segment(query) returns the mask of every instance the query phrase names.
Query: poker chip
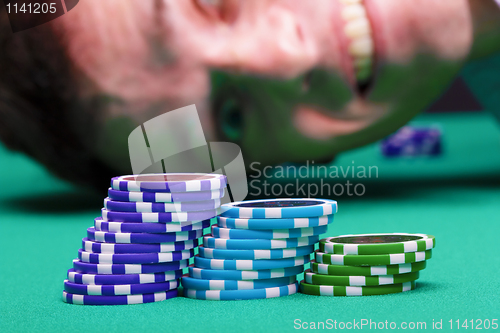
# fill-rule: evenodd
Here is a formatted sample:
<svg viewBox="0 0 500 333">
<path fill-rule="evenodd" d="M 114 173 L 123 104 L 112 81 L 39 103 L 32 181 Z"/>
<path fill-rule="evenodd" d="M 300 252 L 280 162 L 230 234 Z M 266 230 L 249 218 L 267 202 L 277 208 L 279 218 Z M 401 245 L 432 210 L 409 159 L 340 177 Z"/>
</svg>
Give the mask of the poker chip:
<svg viewBox="0 0 500 333">
<path fill-rule="evenodd" d="M 183 268 L 188 267 L 190 258 L 194 256 L 199 237 L 203 236 L 203 229 L 209 227 L 211 223 L 210 219 L 218 214 L 226 183 L 226 176 L 211 174 L 153 174 L 147 175 L 115 177 L 111 182 L 112 186 L 108 191 L 109 197 L 104 199 L 104 207 L 101 211 L 102 216 L 94 219 L 94 227 L 87 228 L 87 237 L 82 239 L 82 248 L 78 252 L 78 259 L 73 260 L 73 268 L 67 271 L 68 279 L 64 281 L 63 300 L 68 303 L 88 305 L 103 305 L 130 304 L 154 302 L 176 297 Z"/>
<path fill-rule="evenodd" d="M 315 260 L 311 261 L 311 269 L 305 272 L 304 279 L 300 284 L 300 291 L 305 294 L 323 296 L 354 296 L 381 295 L 408 291 L 416 288 L 416 281 L 420 276 L 420 272 L 426 268 L 426 260 L 431 259 L 435 241 L 434 236 L 423 234 L 396 233 L 384 234 L 371 234 L 347 235 L 326 238 L 321 240 L 319 246 L 320 250 L 315 252 Z"/>
<path fill-rule="evenodd" d="M 190 298 L 206 300 L 238 300 L 261 299 L 278 297 L 291 295 L 296 293 L 298 289 L 298 282 L 286 286 L 247 290 L 206 290 L 184 289 L 184 296 Z"/>
<path fill-rule="evenodd" d="M 73 269 L 80 273 L 103 274 L 133 274 L 156 273 L 182 269 L 188 266 L 188 260 L 184 260 L 164 263 L 144 264 L 101 264 L 87 263 L 77 259 L 73 260 Z"/>
<path fill-rule="evenodd" d="M 131 175 L 116 177 L 112 178 L 111 183 L 111 188 L 117 190 L 124 191 L 147 192 L 193 192 L 217 190 L 226 187 L 227 181 L 226 176 L 218 174 L 188 173 L 170 173 L 168 174 L 153 174 Z"/>
<path fill-rule="evenodd" d="M 149 294 L 128 295 L 112 296 L 83 295 L 79 295 L 68 293 L 63 290 L 63 301 L 67 303 L 73 304 L 86 305 L 119 305 L 136 304 L 157 302 L 165 300 L 172 298 L 177 297 L 178 293 L 177 289 Z"/>
<path fill-rule="evenodd" d="M 285 286 L 296 282 L 296 276 L 279 278 L 258 280 L 209 280 L 194 278 L 185 275 L 182 279 L 182 286 L 187 289 L 204 290 L 245 290 L 269 288 L 276 287 Z"/>
<path fill-rule="evenodd" d="M 380 146 L 381 152 L 384 157 L 391 158 L 404 157 L 404 158 L 427 157 L 435 157 L 441 155 L 443 150 L 442 139 L 442 131 L 439 125 L 437 126 L 433 125 L 433 126 L 420 127 L 412 126 L 405 126 L 399 129 L 397 132 L 382 140 Z"/>
<path fill-rule="evenodd" d="M 416 288 L 416 282 L 412 281 L 398 284 L 394 284 L 375 286 L 339 286 L 321 285 L 309 284 L 301 280 L 300 287 L 300 291 L 305 294 L 320 296 L 361 296 L 380 295 L 403 292 L 413 290 Z"/>
<path fill-rule="evenodd" d="M 114 264 L 137 264 L 158 263 L 178 261 L 188 259 L 194 256 L 194 249 L 174 252 L 154 253 L 117 254 L 107 254 L 87 252 L 80 249 L 78 252 L 78 258 L 83 262 L 103 264 L 103 263 Z"/>
<path fill-rule="evenodd" d="M 212 236 L 217 238 L 230 239 L 272 239 L 295 238 L 314 236 L 326 233 L 328 229 L 328 225 L 314 227 L 290 229 L 261 230 L 245 230 L 222 228 L 214 225 L 212 228 Z"/>
<path fill-rule="evenodd" d="M 109 187 L 108 192 L 108 197 L 114 200 L 124 202 L 142 202 L 163 203 L 182 202 L 201 201 L 219 199 L 223 197 L 225 193 L 224 188 L 209 191 L 165 193 L 145 192 L 134 192 L 115 190 Z"/>
<path fill-rule="evenodd" d="M 108 243 L 96 242 L 87 238 L 82 238 L 82 249 L 88 252 L 101 253 L 143 253 L 170 252 L 187 250 L 192 249 L 198 246 L 198 239 L 175 242 L 169 242 L 154 244 L 130 244 Z"/>
<path fill-rule="evenodd" d="M 311 268 L 312 272 L 317 273 L 338 276 L 366 276 L 389 275 L 393 275 L 402 274 L 421 271 L 426 268 L 426 261 L 405 264 L 374 266 L 352 266 L 330 265 L 317 263 L 313 260 L 311 263 Z"/>
<path fill-rule="evenodd" d="M 418 262 L 430 259 L 432 256 L 432 250 L 426 250 L 428 251 L 416 252 L 412 252 L 391 254 L 371 255 L 351 255 L 329 254 L 317 251 L 315 253 L 315 261 L 318 263 L 333 265 L 365 266 L 390 265 Z"/>
<path fill-rule="evenodd" d="M 240 260 L 218 259 L 210 259 L 197 256 L 194 257 L 194 265 L 199 268 L 227 270 L 255 270 L 274 269 L 281 268 L 304 265 L 310 261 L 309 255 L 305 256 L 297 257 L 294 258 L 274 259 L 248 260 Z"/>
<path fill-rule="evenodd" d="M 314 273 L 309 270 L 306 270 L 304 276 L 304 281 L 309 284 L 320 285 L 345 286 L 373 286 L 404 283 L 417 280 L 419 277 L 419 272 L 408 273 L 404 274 L 392 275 L 364 276 L 342 276 L 326 275 Z"/>
<path fill-rule="evenodd" d="M 117 285 L 89 285 L 73 283 L 65 279 L 64 284 L 64 290 L 68 293 L 80 295 L 94 295 L 111 296 L 124 295 L 147 294 L 176 289 L 179 285 L 178 280 L 155 283 L 139 284 Z"/>
<path fill-rule="evenodd" d="M 128 212 L 116 212 L 102 209 L 102 220 L 109 222 L 127 222 L 158 223 L 181 222 L 198 222 L 204 220 L 210 219 L 219 214 L 218 209 L 214 209 L 201 211 L 187 212 L 176 212 L 154 213 Z"/>
<path fill-rule="evenodd" d="M 207 248 L 231 249 L 238 250 L 244 249 L 248 250 L 271 249 L 278 249 L 291 248 L 312 245 L 319 241 L 319 236 L 315 236 L 287 239 L 268 239 L 270 240 L 262 239 L 228 239 L 216 238 L 209 236 L 203 236 L 203 246 Z"/>
<path fill-rule="evenodd" d="M 197 230 L 203 229 L 209 227 L 211 223 L 211 220 L 206 220 L 195 223 L 187 222 L 187 224 L 179 223 L 143 223 L 121 222 L 106 222 L 99 218 L 94 219 L 94 227 L 96 231 L 103 231 L 121 233 L 166 233 L 186 231 Z"/>
<path fill-rule="evenodd" d="M 221 202 L 220 199 L 215 199 L 203 201 L 184 202 L 166 203 L 135 202 L 122 202 L 113 200 L 109 198 L 104 198 L 104 208 L 109 211 L 120 212 L 154 213 L 177 212 L 192 212 L 199 211 L 214 210 L 220 207 Z"/>
<path fill-rule="evenodd" d="M 67 275 L 68 281 L 79 284 L 90 285 L 113 285 L 136 284 L 142 284 L 157 283 L 176 280 L 182 277 L 182 270 L 169 271 L 157 273 L 143 274 L 117 274 L 113 275 L 103 274 L 84 274 L 76 272 L 74 269 L 69 269 Z"/>
<path fill-rule="evenodd" d="M 326 215 L 331 215 L 337 213 L 337 202 L 333 200 L 321 199 L 267 199 L 263 200 L 256 200 L 228 203 L 221 205 L 221 217 L 240 218 L 271 219 L 316 217 Z"/>
<path fill-rule="evenodd" d="M 333 223 L 333 215 L 337 210 L 337 203 L 331 200 L 317 199 L 274 199 L 270 200 L 258 200 L 230 203 L 221 205 L 222 215 L 217 217 L 218 224 L 211 227 L 211 235 L 204 235 L 203 246 L 199 248 L 199 255 L 194 257 L 194 266 L 189 268 L 189 277 L 183 277 L 183 284 L 186 297 L 201 299 L 218 299 L 227 300 L 277 297 L 297 292 L 296 275 L 303 272 L 305 264 L 310 261 L 310 255 L 314 250 L 314 244 L 318 242 L 321 234 L 327 232 L 328 224 Z"/>
<path fill-rule="evenodd" d="M 202 246 L 199 247 L 199 256 L 204 258 L 217 259 L 242 259 L 246 260 L 267 259 L 275 259 L 290 258 L 308 255 L 314 252 L 314 245 L 305 246 L 296 248 L 275 249 L 267 250 L 236 250 L 218 249 L 206 248 Z"/>
<path fill-rule="evenodd" d="M 256 280 L 277 278 L 295 276 L 304 272 L 304 266 L 298 266 L 267 270 L 217 270 L 197 268 L 193 265 L 188 268 L 190 277 L 199 279 L 214 280 Z"/>
<path fill-rule="evenodd" d="M 413 252 L 420 252 L 429 250 L 435 247 L 435 237 L 431 235 L 419 234 L 397 233 L 391 233 L 387 234 L 369 234 L 347 235 L 326 238 L 320 241 L 319 246 L 319 251 L 332 254 L 355 255 L 368 255 L 389 254 Z"/>
<path fill-rule="evenodd" d="M 96 231 L 93 226 L 87 229 L 87 238 L 98 242 L 123 243 L 140 243 L 138 244 L 153 243 L 176 242 L 197 239 L 203 235 L 203 230 L 181 231 L 183 232 L 171 233 L 154 234 L 144 233 L 114 233 L 110 232 Z"/>
<path fill-rule="evenodd" d="M 255 229 L 259 230 L 278 229 L 287 229 L 306 228 L 322 226 L 333 223 L 334 215 L 325 215 L 325 216 L 298 218 L 284 218 L 280 219 L 276 218 L 270 219 L 257 219 L 231 218 L 219 216 L 217 218 L 219 228 L 220 227 L 234 229 Z"/>
</svg>

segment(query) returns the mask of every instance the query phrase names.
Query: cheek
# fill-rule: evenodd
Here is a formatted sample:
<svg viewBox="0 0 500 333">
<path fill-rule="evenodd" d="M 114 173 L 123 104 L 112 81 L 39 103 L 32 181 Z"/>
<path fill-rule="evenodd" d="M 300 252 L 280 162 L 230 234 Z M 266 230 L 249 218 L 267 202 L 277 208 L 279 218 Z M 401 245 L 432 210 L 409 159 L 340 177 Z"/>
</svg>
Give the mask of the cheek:
<svg viewBox="0 0 500 333">
<path fill-rule="evenodd" d="M 415 54 L 423 52 L 433 54 L 439 58 L 446 60 L 460 60 L 467 56 L 472 44 L 472 21 L 467 0 L 424 0 L 420 1 L 400 0 L 366 0 L 367 6 L 369 6 L 373 15 L 372 19 L 376 29 L 376 35 L 379 40 L 379 45 L 382 45 L 381 56 L 389 62 L 398 63 L 407 63 Z"/>
<path fill-rule="evenodd" d="M 156 101 L 166 101 L 175 108 L 203 99 L 209 91 L 208 81 L 205 69 L 188 56 L 197 53 L 176 47 L 171 41 L 161 22 L 156 22 L 157 16 L 154 1 L 138 2 L 110 0 L 96 4 L 82 3 L 77 10 L 62 17 L 55 27 L 61 35 L 67 52 L 77 73 L 77 82 L 80 86 L 81 95 L 106 94 L 118 97 L 132 103 L 143 104 Z"/>
</svg>

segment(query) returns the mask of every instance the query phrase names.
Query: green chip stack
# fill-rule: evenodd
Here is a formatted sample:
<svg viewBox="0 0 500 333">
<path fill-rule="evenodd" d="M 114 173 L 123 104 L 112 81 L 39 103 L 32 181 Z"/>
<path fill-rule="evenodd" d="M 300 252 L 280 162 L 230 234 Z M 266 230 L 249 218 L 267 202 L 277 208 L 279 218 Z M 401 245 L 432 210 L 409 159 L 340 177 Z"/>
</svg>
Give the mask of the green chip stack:
<svg viewBox="0 0 500 333">
<path fill-rule="evenodd" d="M 408 291 L 416 288 L 416 281 L 419 277 L 419 272 L 426 267 L 426 261 L 432 257 L 432 250 L 435 245 L 435 236 L 421 234 L 393 233 L 391 234 L 371 234 L 349 235 L 325 238 L 319 242 L 319 250 L 315 252 L 315 261 L 311 261 L 311 269 L 306 271 L 304 279 L 300 286 L 301 293 L 320 296 L 357 296 L 380 295 Z"/>
</svg>

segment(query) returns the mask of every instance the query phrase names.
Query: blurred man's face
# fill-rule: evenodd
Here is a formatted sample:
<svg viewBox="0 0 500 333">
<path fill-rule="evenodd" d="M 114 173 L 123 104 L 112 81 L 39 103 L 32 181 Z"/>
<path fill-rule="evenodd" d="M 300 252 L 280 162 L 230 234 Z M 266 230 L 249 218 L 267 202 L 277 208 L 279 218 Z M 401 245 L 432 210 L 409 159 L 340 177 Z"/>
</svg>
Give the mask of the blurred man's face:
<svg viewBox="0 0 500 333">
<path fill-rule="evenodd" d="M 237 142 L 243 147 L 246 160 L 273 163 L 311 159 L 328 159 L 338 152 L 374 141 L 397 129 L 436 99 L 457 72 L 470 50 L 473 31 L 469 7 L 466 0 L 313 0 L 261 0 L 257 1 L 219 0 L 151 1 L 109 0 L 98 2 L 81 2 L 77 8 L 54 23 L 63 36 L 69 56 L 74 61 L 82 103 L 98 102 L 101 121 L 88 145 L 101 147 L 97 153 L 111 165 L 119 168 L 124 162 L 128 167 L 127 135 L 135 126 L 161 113 L 192 103 L 197 103 L 209 140 L 217 136 Z M 206 69 L 212 69 L 212 103 L 207 103 L 210 92 L 210 72 Z"/>
</svg>

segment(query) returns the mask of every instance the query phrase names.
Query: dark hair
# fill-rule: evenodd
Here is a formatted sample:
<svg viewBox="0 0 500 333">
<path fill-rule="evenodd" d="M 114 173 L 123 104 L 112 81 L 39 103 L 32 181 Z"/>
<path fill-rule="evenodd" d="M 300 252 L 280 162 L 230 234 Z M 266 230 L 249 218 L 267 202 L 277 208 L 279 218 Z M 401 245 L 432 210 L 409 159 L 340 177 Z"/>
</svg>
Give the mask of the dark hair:
<svg viewBox="0 0 500 333">
<path fill-rule="evenodd" d="M 57 176 L 78 184 L 93 187 L 102 187 L 103 182 L 107 183 L 113 174 L 112 170 L 101 162 L 88 147 L 83 144 L 72 128 L 70 114 L 71 102 L 77 99 L 76 90 L 72 84 L 75 73 L 67 56 L 60 38 L 52 28 L 51 23 L 13 34 L 5 11 L 0 11 L 0 139 L 8 148 L 23 152 L 41 163 Z"/>
</svg>

